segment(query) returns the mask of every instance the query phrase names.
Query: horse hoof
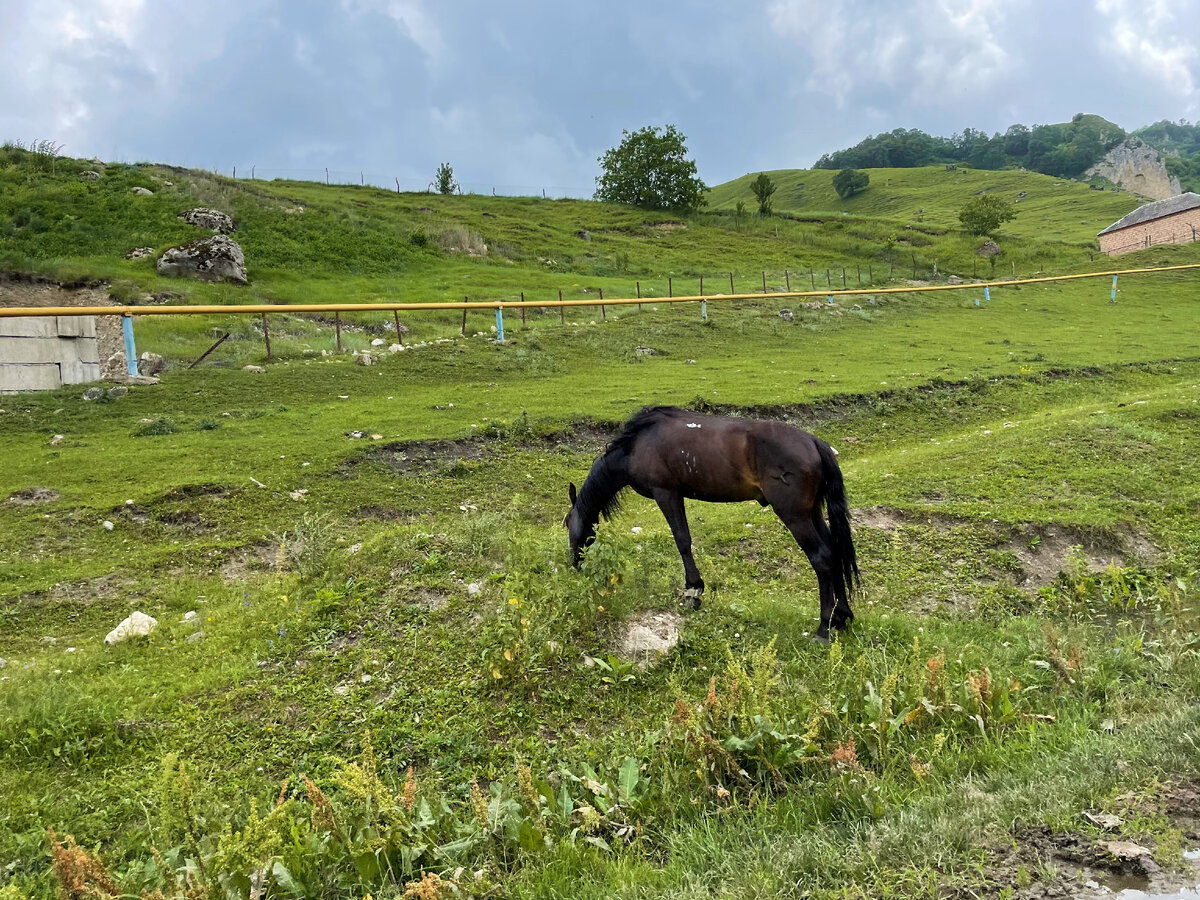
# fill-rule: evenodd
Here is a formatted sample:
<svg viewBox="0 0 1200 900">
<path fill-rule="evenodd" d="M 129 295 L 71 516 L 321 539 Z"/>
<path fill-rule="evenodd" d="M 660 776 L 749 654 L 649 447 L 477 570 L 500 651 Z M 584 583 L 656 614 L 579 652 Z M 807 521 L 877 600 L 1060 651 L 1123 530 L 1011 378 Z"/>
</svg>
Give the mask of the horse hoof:
<svg viewBox="0 0 1200 900">
<path fill-rule="evenodd" d="M 822 647 L 829 647 L 831 643 L 831 639 L 828 635 L 824 635 L 817 633 L 811 637 L 812 642 Z"/>
<path fill-rule="evenodd" d="M 701 607 L 701 602 L 702 588 L 686 588 L 683 593 L 684 606 L 688 609 L 697 610 Z"/>
</svg>

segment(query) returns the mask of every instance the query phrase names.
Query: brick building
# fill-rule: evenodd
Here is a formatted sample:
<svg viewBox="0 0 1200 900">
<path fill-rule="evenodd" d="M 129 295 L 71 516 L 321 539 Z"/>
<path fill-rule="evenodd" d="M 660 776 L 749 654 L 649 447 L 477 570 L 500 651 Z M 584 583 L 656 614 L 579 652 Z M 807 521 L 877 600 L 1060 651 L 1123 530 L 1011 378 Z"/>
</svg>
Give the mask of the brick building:
<svg viewBox="0 0 1200 900">
<path fill-rule="evenodd" d="M 1186 243 L 1200 239 L 1200 195 L 1188 192 L 1170 198 L 1145 204 L 1102 231 L 1098 235 L 1101 251 L 1110 256 L 1131 252 L 1164 243 Z"/>
</svg>

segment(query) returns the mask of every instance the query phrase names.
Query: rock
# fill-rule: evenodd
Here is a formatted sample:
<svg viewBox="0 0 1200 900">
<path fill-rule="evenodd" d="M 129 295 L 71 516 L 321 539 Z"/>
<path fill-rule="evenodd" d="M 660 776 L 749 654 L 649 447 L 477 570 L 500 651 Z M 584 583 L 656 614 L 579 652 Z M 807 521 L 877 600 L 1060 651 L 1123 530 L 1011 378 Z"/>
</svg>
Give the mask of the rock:
<svg viewBox="0 0 1200 900">
<path fill-rule="evenodd" d="M 394 343 L 388 346 L 388 351 L 391 353 L 395 353 L 404 351 L 405 349 L 403 345 L 398 343 Z"/>
<path fill-rule="evenodd" d="M 577 236 L 586 242 L 591 242 L 592 238 L 590 233 L 585 230 L 577 232 Z"/>
<path fill-rule="evenodd" d="M 953 285 L 959 285 L 963 283 L 963 278 L 959 276 L 955 275 L 951 275 L 947 277 L 947 283 Z"/>
<path fill-rule="evenodd" d="M 114 523 L 109 520 L 105 520 L 102 524 L 102 526 L 105 530 L 110 532 L 114 530 Z"/>
<path fill-rule="evenodd" d="M 153 195 L 153 191 L 143 187 L 138 186 L 131 189 L 131 193 L 135 195 L 142 196 L 148 196 Z"/>
<path fill-rule="evenodd" d="M 194 620 L 198 614 L 196 610 L 190 610 L 183 615 L 182 622 L 188 622 Z"/>
<path fill-rule="evenodd" d="M 651 356 L 658 355 L 658 351 L 654 348 L 642 346 L 635 347 L 635 355 L 640 357 L 643 356 Z"/>
<path fill-rule="evenodd" d="M 111 401 L 128 395 L 128 388 L 123 385 L 116 385 L 106 391 L 106 395 Z"/>
<path fill-rule="evenodd" d="M 1146 847 L 1129 842 L 1121 841 L 1100 842 L 1100 848 L 1114 857 L 1123 860 L 1129 860 L 1147 857 L 1153 857 L 1153 852 Z"/>
<path fill-rule="evenodd" d="M 138 260 L 153 255 L 154 251 L 153 247 L 140 247 L 131 249 L 123 257 L 128 260 Z"/>
<path fill-rule="evenodd" d="M 482 584 L 479 582 L 472 582 L 467 585 L 467 589 L 469 596 L 476 596 L 480 594 L 482 590 Z"/>
<path fill-rule="evenodd" d="M 192 277 L 212 281 L 230 281 L 241 284 L 247 283 L 244 255 L 240 245 L 226 236 L 218 234 L 208 238 L 203 238 L 168 249 L 158 260 L 156 266 L 158 272 L 163 275 Z"/>
<path fill-rule="evenodd" d="M 254 374 L 265 374 L 265 368 L 257 365 L 246 365 L 242 367 L 242 371 Z"/>
<path fill-rule="evenodd" d="M 235 226 L 230 216 L 224 212 L 207 208 L 193 208 L 179 214 L 178 218 L 191 225 L 223 234 L 228 234 L 235 231 Z"/>
<path fill-rule="evenodd" d="M 104 395 L 104 391 L 97 387 L 93 387 L 86 390 L 82 395 L 82 399 L 89 402 L 98 400 Z"/>
<path fill-rule="evenodd" d="M 982 244 L 976 251 L 977 255 L 981 256 L 990 257 L 995 256 L 1001 253 L 1001 249 L 996 242 L 989 240 Z"/>
<path fill-rule="evenodd" d="M 1123 820 L 1119 817 L 1113 814 L 1100 812 L 1101 813 L 1084 812 L 1082 817 L 1092 824 L 1107 831 L 1112 831 L 1117 829 L 1121 825 Z"/>
<path fill-rule="evenodd" d="M 0 658 L 0 669 L 5 668 L 7 664 L 6 660 L 4 658 Z"/>
<path fill-rule="evenodd" d="M 1083 178 L 1103 177 L 1125 189 L 1153 200 L 1166 199 L 1183 192 L 1178 178 L 1169 174 L 1160 153 L 1139 138 L 1131 136 L 1113 148 L 1095 165 L 1085 171 Z"/>
<path fill-rule="evenodd" d="M 356 364 L 364 366 L 369 366 L 375 364 L 375 357 L 371 354 L 365 351 L 360 353 L 356 356 Z"/>
<path fill-rule="evenodd" d="M 371 341 L 371 346 L 378 347 L 383 346 L 388 342 L 381 338 L 376 338 Z"/>
<path fill-rule="evenodd" d="M 794 314 L 792 310 L 784 308 L 779 310 L 778 317 L 784 321 L 789 322 L 794 322 Z"/>
<path fill-rule="evenodd" d="M 152 376 L 140 375 L 132 376 L 123 373 L 110 377 L 109 380 L 121 386 L 126 385 L 141 385 L 146 386 L 158 384 L 160 379 L 156 376 Z M 123 353 L 120 356 L 123 362 Z"/>
<path fill-rule="evenodd" d="M 204 631 L 200 630 L 193 633 L 186 638 L 186 642 L 190 643 L 194 643 L 204 639 L 206 635 Z"/>
<path fill-rule="evenodd" d="M 80 173 L 79 178 L 86 180 L 96 180 L 102 177 L 100 172 L 92 170 L 88 170 Z"/>
<path fill-rule="evenodd" d="M 138 359 L 138 369 L 139 375 L 148 376 L 156 376 L 162 373 L 166 367 L 166 362 L 165 358 L 158 354 L 150 352 L 143 352 Z"/>
<path fill-rule="evenodd" d="M 682 617 L 673 611 L 656 611 L 637 614 L 626 622 L 618 635 L 616 649 L 619 655 L 637 660 L 642 665 L 648 664 L 651 658 L 660 656 L 670 651 L 679 642 Z"/>
<path fill-rule="evenodd" d="M 128 617 L 118 624 L 105 638 L 105 643 L 112 645 L 136 636 L 144 636 L 149 634 L 157 627 L 157 620 L 139 611 L 135 611 Z"/>
</svg>

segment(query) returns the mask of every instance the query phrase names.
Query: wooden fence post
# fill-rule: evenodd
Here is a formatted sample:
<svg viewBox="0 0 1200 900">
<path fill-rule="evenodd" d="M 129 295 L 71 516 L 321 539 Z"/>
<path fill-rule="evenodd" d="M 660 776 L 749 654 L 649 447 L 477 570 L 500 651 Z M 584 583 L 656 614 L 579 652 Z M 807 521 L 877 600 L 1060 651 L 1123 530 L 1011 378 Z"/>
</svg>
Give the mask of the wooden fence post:
<svg viewBox="0 0 1200 900">
<path fill-rule="evenodd" d="M 561 305 L 562 301 L 562 291 L 563 290 L 559 289 L 558 293 L 560 317 L 560 324 L 565 326 L 565 311 L 563 306 Z"/>
<path fill-rule="evenodd" d="M 264 312 L 261 316 L 262 325 L 266 350 L 267 359 L 270 360 L 272 357 L 270 338 L 269 326 L 266 314 Z"/>
<path fill-rule="evenodd" d="M 606 320 L 606 307 L 602 302 L 600 307 L 602 312 L 602 320 Z M 599 299 L 603 302 L 603 291 L 602 287 L 598 289 L 599 293 Z"/>
<path fill-rule="evenodd" d="M 842 269 L 843 289 L 846 289 L 847 285 L 846 280 L 846 270 L 843 265 Z"/>
<path fill-rule="evenodd" d="M 398 310 L 393 310 L 395 329 L 398 343 L 402 345 L 403 343 L 403 333 L 402 333 L 398 316 Z"/>
<path fill-rule="evenodd" d="M 636 282 L 636 289 L 637 297 L 640 301 L 641 298 L 640 285 L 640 280 Z M 639 301 L 638 306 L 638 310 L 641 311 L 642 309 L 642 305 Z"/>
<path fill-rule="evenodd" d="M 810 266 L 810 283 L 812 290 L 815 290 L 815 278 L 812 266 Z"/>
<path fill-rule="evenodd" d="M 527 311 L 525 306 L 522 306 L 521 309 L 522 322 L 523 326 L 526 324 L 526 313 Z M 520 296 L 522 304 L 525 302 L 525 299 L 523 291 L 520 291 Z"/>
<path fill-rule="evenodd" d="M 766 295 L 767 289 L 765 271 L 762 271 L 762 292 Z"/>
<path fill-rule="evenodd" d="M 342 353 L 341 325 L 340 312 L 335 312 L 335 327 L 336 349 L 338 353 Z"/>
<path fill-rule="evenodd" d="M 467 310 L 464 305 L 462 316 L 461 335 L 465 337 L 465 329 L 467 317 Z M 464 304 L 467 304 L 469 301 L 467 296 L 464 296 Z"/>
<path fill-rule="evenodd" d="M 729 273 L 730 289 L 731 294 L 735 293 L 734 284 L 734 280 L 733 273 L 731 272 Z"/>
<path fill-rule="evenodd" d="M 785 287 L 787 292 L 790 292 L 790 275 L 789 271 L 785 267 Z"/>
<path fill-rule="evenodd" d="M 669 276 L 668 281 L 668 294 L 669 298 L 673 297 L 673 280 L 671 276 Z"/>
</svg>

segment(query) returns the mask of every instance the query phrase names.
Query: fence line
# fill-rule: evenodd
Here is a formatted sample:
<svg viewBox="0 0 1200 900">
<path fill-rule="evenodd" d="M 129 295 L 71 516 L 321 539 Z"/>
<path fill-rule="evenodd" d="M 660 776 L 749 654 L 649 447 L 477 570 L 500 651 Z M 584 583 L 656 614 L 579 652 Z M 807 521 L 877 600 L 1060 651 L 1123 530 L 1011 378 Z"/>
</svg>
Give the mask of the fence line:
<svg viewBox="0 0 1200 900">
<path fill-rule="evenodd" d="M 1190 264 L 993 281 L 978 280 L 956 284 L 895 287 L 739 293 L 682 295 L 663 297 L 641 297 L 538 300 L 447 301 L 406 303 L 361 303 L 137 306 L 124 305 L 91 307 L 0 307 L 0 318 L 12 317 L 109 315 L 126 316 L 214 315 L 226 314 L 241 315 L 288 314 L 329 312 L 364 312 L 440 310 L 496 310 L 530 308 L 558 308 L 578 306 L 617 306 L 635 304 L 683 303 L 724 300 L 731 301 L 794 298 L 831 298 L 879 294 L 918 293 L 1003 287 L 1185 270 L 1200 269 L 1198 264 Z"/>
</svg>

